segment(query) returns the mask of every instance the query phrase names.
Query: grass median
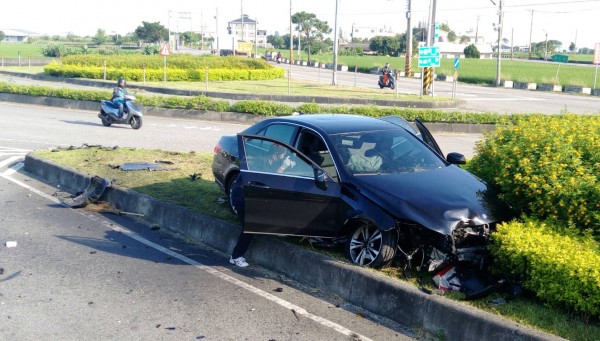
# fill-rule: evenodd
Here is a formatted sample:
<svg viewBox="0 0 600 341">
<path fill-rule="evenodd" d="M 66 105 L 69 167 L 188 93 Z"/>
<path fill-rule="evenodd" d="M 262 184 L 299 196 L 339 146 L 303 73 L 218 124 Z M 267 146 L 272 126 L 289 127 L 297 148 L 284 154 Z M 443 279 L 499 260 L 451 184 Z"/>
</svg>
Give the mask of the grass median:
<svg viewBox="0 0 600 341">
<path fill-rule="evenodd" d="M 229 211 L 226 204 L 222 203 L 223 193 L 214 182 L 211 167 L 212 153 L 178 152 L 124 148 L 87 147 L 40 151 L 34 152 L 38 156 L 72 168 L 80 172 L 112 179 L 115 185 L 132 190 L 191 209 L 205 215 L 235 223 L 236 219 Z M 493 304 L 495 299 L 508 297 L 504 294 L 498 293 L 489 297 L 465 303 L 546 332 L 573 340 L 597 340 L 600 335 L 600 324 L 598 320 L 586 320 L 579 316 L 565 312 L 560 309 L 547 306 L 526 295 L 516 298 L 509 298 L 505 304 Z M 381 270 L 391 277 L 406 280 L 416 285 L 431 278 L 429 274 L 413 272 L 405 273 L 394 266 Z M 155 162 L 159 160 L 166 170 L 154 171 L 123 171 L 114 167 L 129 162 Z M 321 252 L 325 252 L 337 258 L 342 259 L 341 253 L 317 249 Z M 446 295 L 452 299 L 464 301 L 462 295 L 454 293 Z M 286 238 L 308 247 L 307 243 L 300 242 L 298 238 Z M 434 289 L 428 284 L 424 284 L 427 289 Z M 197 178 L 193 179 L 194 173 Z"/>
</svg>

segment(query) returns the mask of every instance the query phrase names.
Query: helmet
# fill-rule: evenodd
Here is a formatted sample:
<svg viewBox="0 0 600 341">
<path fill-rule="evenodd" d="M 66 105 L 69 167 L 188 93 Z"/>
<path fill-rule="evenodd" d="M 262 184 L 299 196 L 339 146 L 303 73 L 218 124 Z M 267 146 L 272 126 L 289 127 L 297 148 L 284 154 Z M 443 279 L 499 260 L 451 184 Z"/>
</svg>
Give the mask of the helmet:
<svg viewBox="0 0 600 341">
<path fill-rule="evenodd" d="M 125 82 L 126 84 L 124 77 L 123 79 L 122 77 L 118 79 L 117 84 L 119 87 L 121 84 L 122 82 L 124 87 L 125 86 Z"/>
</svg>

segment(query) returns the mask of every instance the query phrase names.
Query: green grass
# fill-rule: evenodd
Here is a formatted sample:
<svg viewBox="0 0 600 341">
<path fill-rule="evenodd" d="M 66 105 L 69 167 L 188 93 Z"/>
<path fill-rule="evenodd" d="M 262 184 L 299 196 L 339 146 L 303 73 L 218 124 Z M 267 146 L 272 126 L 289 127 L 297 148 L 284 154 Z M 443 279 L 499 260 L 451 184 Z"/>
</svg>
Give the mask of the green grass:
<svg viewBox="0 0 600 341">
<path fill-rule="evenodd" d="M 21 58 L 27 58 L 30 54 L 32 58 L 43 58 L 42 50 L 45 45 L 41 45 L 25 44 L 26 43 L 18 44 L 4 43 L 0 43 L 0 56 L 7 58 L 18 58 L 20 51 L 21 55 Z"/>
<path fill-rule="evenodd" d="M 218 199 L 224 195 L 214 182 L 211 167 L 212 153 L 188 153 L 122 148 L 114 150 L 110 149 L 85 148 L 81 149 L 52 151 L 35 151 L 36 155 L 73 168 L 81 172 L 113 179 L 115 184 L 121 187 L 129 188 L 165 201 L 189 208 L 205 215 L 237 223 L 225 204 L 219 204 Z M 600 324 L 597 319 L 585 320 L 578 315 L 568 313 L 559 308 L 544 305 L 532 298 L 525 296 L 515 299 L 508 299 L 507 303 L 500 305 L 494 305 L 489 302 L 503 295 L 498 294 L 475 301 L 464 301 L 462 294 L 453 293 L 445 295 L 448 297 L 543 331 L 572 340 L 595 341 L 600 340 Z M 118 165 L 128 162 L 152 162 L 156 160 L 171 161 L 174 165 L 165 165 L 174 170 L 164 171 L 137 171 L 125 172 L 109 167 L 109 165 Z M 417 286 L 424 282 L 426 288 L 433 289 L 430 273 L 414 272 L 403 273 L 401 268 L 393 266 L 382 270 L 390 277 L 405 280 Z M 314 249 L 339 259 L 343 259 L 340 252 L 333 250 Z M 296 238 L 293 242 L 309 248 L 313 248 L 307 242 Z M 202 174 L 200 179 L 192 181 L 190 175 L 194 173 Z"/>
</svg>

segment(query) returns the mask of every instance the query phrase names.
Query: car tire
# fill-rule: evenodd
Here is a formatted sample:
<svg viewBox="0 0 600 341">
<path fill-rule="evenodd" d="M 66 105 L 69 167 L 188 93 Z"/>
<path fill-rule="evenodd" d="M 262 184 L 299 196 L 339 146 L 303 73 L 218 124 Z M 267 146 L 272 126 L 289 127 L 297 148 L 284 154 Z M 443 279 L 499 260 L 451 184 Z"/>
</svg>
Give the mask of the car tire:
<svg viewBox="0 0 600 341">
<path fill-rule="evenodd" d="M 347 258 L 355 264 L 362 266 L 368 266 L 374 268 L 380 268 L 390 263 L 394 259 L 397 243 L 397 234 L 395 230 L 382 231 L 375 226 L 366 222 L 361 222 L 352 229 L 346 242 L 345 251 Z"/>
<path fill-rule="evenodd" d="M 230 211 L 235 215 L 238 216 L 238 210 L 233 199 L 232 193 L 233 191 L 239 176 L 239 173 L 234 173 L 236 174 L 231 175 L 227 183 L 226 190 L 227 198 Z"/>
</svg>

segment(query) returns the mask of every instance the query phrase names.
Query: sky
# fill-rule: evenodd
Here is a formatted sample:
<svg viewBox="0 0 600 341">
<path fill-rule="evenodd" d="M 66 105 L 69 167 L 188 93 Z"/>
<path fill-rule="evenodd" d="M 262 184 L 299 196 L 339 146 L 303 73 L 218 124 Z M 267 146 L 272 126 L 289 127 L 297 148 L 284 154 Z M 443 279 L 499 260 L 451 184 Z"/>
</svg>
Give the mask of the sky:
<svg viewBox="0 0 600 341">
<path fill-rule="evenodd" d="M 35 1 L 27 6 L 17 1 L 3 1 L 0 11 L 0 29 L 21 29 L 48 35 L 65 35 L 70 32 L 77 35 L 94 35 L 98 29 L 103 29 L 108 34 L 125 34 L 133 31 L 144 21 L 160 23 L 174 31 L 201 30 L 215 32 L 218 26 L 220 41 L 231 41 L 227 36 L 227 22 L 239 18 L 242 12 L 258 22 L 258 29 L 267 30 L 268 34 L 285 34 L 289 32 L 290 2 L 293 13 L 303 11 L 316 14 L 319 19 L 324 20 L 333 28 L 336 10 L 336 0 L 213 0 L 123 1 L 105 0 L 101 2 L 74 0 Z M 515 46 L 528 46 L 531 28 L 532 42 L 539 42 L 547 39 L 561 41 L 566 49 L 572 41 L 579 47 L 594 48 L 595 43 L 600 43 L 600 0 L 503 0 L 504 18 L 503 38 L 512 39 Z M 406 31 L 406 12 L 408 0 L 337 0 L 338 25 L 343 32 L 349 33 L 353 24 L 357 26 L 381 28 L 385 25 L 400 33 Z M 497 34 L 493 25 L 498 23 L 498 0 L 437 0 L 437 22 L 446 23 L 458 34 L 470 30 L 478 29 L 488 43 L 496 42 Z M 412 0 L 412 19 L 415 27 L 419 21 L 427 22 L 431 0 Z"/>
</svg>

